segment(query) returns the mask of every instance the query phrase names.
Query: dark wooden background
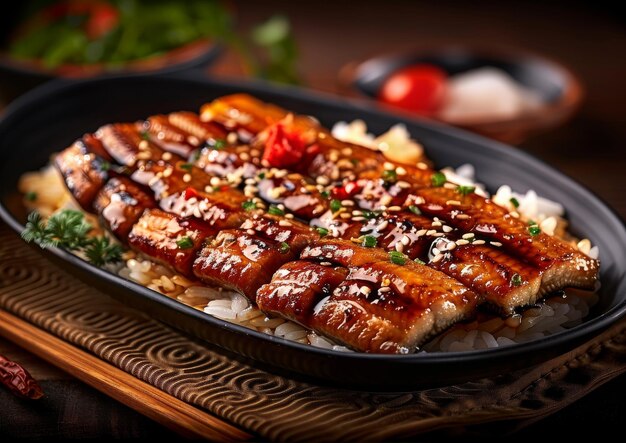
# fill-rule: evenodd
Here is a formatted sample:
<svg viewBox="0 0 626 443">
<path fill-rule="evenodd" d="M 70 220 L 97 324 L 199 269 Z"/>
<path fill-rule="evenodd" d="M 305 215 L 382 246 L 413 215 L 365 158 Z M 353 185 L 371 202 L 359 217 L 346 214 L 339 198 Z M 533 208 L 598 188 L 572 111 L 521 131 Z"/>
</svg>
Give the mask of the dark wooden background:
<svg viewBox="0 0 626 443">
<path fill-rule="evenodd" d="M 572 68 L 584 83 L 586 96 L 582 109 L 569 124 L 521 143 L 520 148 L 532 153 L 583 183 L 607 201 L 622 217 L 626 219 L 626 87 L 626 29 L 617 10 L 600 2 L 590 4 L 571 2 L 514 2 L 481 1 L 477 2 L 367 1 L 342 1 L 233 2 L 241 32 L 247 32 L 251 25 L 277 12 L 285 13 L 291 20 L 300 49 L 300 69 L 308 86 L 330 92 L 341 92 L 337 79 L 339 69 L 349 61 L 388 51 L 397 51 L 432 42 L 454 42 L 501 45 L 529 49 L 560 61 Z M 26 366 L 43 385 L 48 397 L 36 404 L 20 400 L 0 389 L 0 437 L 51 438 L 141 437 L 170 436 L 169 431 L 41 361 L 12 344 L 0 338 L 0 352 Z M 604 434 L 621 430 L 626 409 L 626 376 L 622 375 L 562 411 L 519 432 L 518 438 L 559 430 L 561 438 L 579 436 L 585 430 L 571 424 L 583 423 Z M 242 72 L 235 55 L 226 52 L 209 71 L 215 75 L 240 76 Z M 495 424 L 486 430 L 497 434 L 501 428 Z"/>
</svg>

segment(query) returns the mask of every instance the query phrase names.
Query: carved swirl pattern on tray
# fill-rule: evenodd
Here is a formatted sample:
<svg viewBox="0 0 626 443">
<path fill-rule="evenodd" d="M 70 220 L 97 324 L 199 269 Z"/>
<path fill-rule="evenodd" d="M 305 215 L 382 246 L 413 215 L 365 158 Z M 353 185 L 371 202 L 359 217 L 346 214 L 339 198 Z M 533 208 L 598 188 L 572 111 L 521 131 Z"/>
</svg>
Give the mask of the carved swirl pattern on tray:
<svg viewBox="0 0 626 443">
<path fill-rule="evenodd" d="M 88 350 L 122 369 L 186 402 L 193 404 L 245 429 L 270 440 L 380 440 L 406 437 L 435 429 L 473 426 L 506 418 L 519 425 L 563 407 L 626 369 L 626 322 L 622 322 L 595 340 L 560 358 L 529 370 L 455 386 L 404 393 L 368 393 L 322 387 L 276 375 L 229 357 L 109 298 L 66 273 L 26 246 L 4 226 L 0 226 L 0 308 L 7 310 L 72 343 Z"/>
</svg>

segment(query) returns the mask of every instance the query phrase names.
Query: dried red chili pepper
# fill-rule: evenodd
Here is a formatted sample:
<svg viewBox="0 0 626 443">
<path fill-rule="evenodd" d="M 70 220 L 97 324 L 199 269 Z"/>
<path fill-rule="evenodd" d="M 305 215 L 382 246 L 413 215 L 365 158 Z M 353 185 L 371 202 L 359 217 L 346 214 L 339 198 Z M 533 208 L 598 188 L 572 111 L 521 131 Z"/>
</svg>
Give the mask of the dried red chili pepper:
<svg viewBox="0 0 626 443">
<path fill-rule="evenodd" d="M 17 395 L 25 398 L 34 399 L 42 398 L 44 394 L 42 389 L 35 379 L 28 373 L 28 371 L 18 364 L 0 355 L 0 383 Z"/>
</svg>

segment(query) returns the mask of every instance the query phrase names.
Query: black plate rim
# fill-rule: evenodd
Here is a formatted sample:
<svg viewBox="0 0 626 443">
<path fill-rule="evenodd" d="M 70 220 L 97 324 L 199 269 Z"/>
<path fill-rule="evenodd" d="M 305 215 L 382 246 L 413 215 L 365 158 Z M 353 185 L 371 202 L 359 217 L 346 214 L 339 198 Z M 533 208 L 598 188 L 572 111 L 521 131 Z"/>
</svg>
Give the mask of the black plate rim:
<svg viewBox="0 0 626 443">
<path fill-rule="evenodd" d="M 215 327 L 228 329 L 237 333 L 254 337 L 269 343 L 323 356 L 358 361 L 362 359 L 377 361 L 438 366 L 444 364 L 465 362 L 470 363 L 480 363 L 489 357 L 508 358 L 565 345 L 579 339 L 584 339 L 596 335 L 626 315 L 626 299 L 600 315 L 568 330 L 525 343 L 483 350 L 397 355 L 334 351 L 293 342 L 279 337 L 271 336 L 213 317 L 133 282 L 93 266 L 64 250 L 53 249 L 46 251 L 82 270 L 94 273 L 100 278 L 113 284 L 127 287 L 150 299 L 174 309 L 209 322 Z M 543 173 L 555 175 L 561 183 L 593 200 L 597 200 L 604 211 L 621 229 L 616 235 L 626 247 L 626 225 L 616 212 L 602 199 L 578 182 L 534 156 L 511 146 L 456 128 L 440 123 L 377 109 L 363 100 L 339 98 L 330 94 L 305 90 L 297 87 L 278 85 L 262 81 L 226 80 L 213 78 L 201 79 L 194 76 L 180 74 L 159 77 L 174 80 L 183 80 L 200 84 L 237 88 L 248 91 L 252 94 L 266 92 L 289 96 L 315 103 L 345 108 L 346 104 L 355 112 L 363 111 L 369 114 L 396 118 L 400 122 L 404 121 L 419 125 L 445 136 L 464 139 L 469 142 L 482 145 L 497 152 L 504 152 L 515 159 L 530 162 Z M 128 77 L 117 77 L 70 81 L 62 79 L 47 83 L 31 91 L 10 104 L 0 119 L 1 130 L 27 109 L 48 96 L 62 94 L 69 89 L 123 80 Z M 24 227 L 1 202 L 0 216 L 18 235 Z"/>
</svg>

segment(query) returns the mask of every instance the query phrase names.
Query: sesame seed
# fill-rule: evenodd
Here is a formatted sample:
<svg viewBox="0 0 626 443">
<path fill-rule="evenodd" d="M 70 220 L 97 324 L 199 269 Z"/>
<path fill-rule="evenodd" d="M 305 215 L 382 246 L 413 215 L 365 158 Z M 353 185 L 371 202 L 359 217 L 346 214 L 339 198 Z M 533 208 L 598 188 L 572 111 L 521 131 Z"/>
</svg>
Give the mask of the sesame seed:
<svg viewBox="0 0 626 443">
<path fill-rule="evenodd" d="M 211 193 L 213 192 L 213 188 L 210 186 L 205 186 L 204 191 L 207 193 Z"/>
<path fill-rule="evenodd" d="M 292 214 L 285 214 L 285 218 L 289 219 L 293 219 L 294 217 L 294 215 Z"/>
<path fill-rule="evenodd" d="M 420 236 L 426 235 L 427 231 L 426 229 L 422 229 L 418 231 L 417 231 L 416 235 L 419 237 Z"/>
<path fill-rule="evenodd" d="M 425 170 L 428 169 L 428 165 L 426 163 L 422 162 L 418 162 L 416 166 L 417 166 L 417 168 L 421 170 Z"/>
<path fill-rule="evenodd" d="M 243 161 L 249 161 L 250 159 L 250 155 L 248 153 L 244 152 L 240 154 L 240 159 Z"/>
<path fill-rule="evenodd" d="M 392 206 L 386 209 L 389 211 L 396 212 L 398 211 L 400 211 L 403 209 L 399 206 Z"/>
<path fill-rule="evenodd" d="M 411 241 L 409 237 L 406 235 L 405 235 L 401 238 L 401 242 L 404 246 L 408 246 L 409 245 Z"/>
<path fill-rule="evenodd" d="M 456 243 L 459 246 L 465 245 L 469 244 L 469 241 L 468 240 L 460 239 L 461 240 L 457 240 Z"/>
<path fill-rule="evenodd" d="M 457 185 L 450 183 L 444 183 L 443 187 L 449 189 L 456 189 L 457 187 Z"/>
<path fill-rule="evenodd" d="M 293 226 L 291 225 L 293 224 L 286 220 L 280 220 L 279 222 L 279 226 L 286 227 Z"/>
<path fill-rule="evenodd" d="M 163 171 L 163 177 L 168 177 L 172 175 L 173 169 L 172 168 L 168 168 Z"/>
<path fill-rule="evenodd" d="M 260 155 L 260 151 L 256 149 L 252 149 L 250 152 L 250 155 L 253 157 L 258 157 Z"/>
<path fill-rule="evenodd" d="M 196 206 L 193 210 L 193 215 L 197 218 L 201 218 L 202 216 L 202 214 L 198 206 Z"/>
<path fill-rule="evenodd" d="M 424 204 L 425 203 L 425 199 L 424 198 L 420 196 L 416 196 L 415 198 L 414 196 L 414 202 L 412 202 L 416 205 Z"/>
<path fill-rule="evenodd" d="M 256 231 L 253 229 L 248 229 L 247 228 L 246 233 L 250 235 L 254 235 Z"/>
<path fill-rule="evenodd" d="M 384 195 L 380 200 L 380 204 L 383 206 L 388 206 L 392 201 L 392 197 L 389 195 Z"/>
<path fill-rule="evenodd" d="M 431 249 L 433 250 L 431 251 L 434 256 L 440 255 L 441 253 L 441 251 L 437 248 L 436 247 Z"/>
<path fill-rule="evenodd" d="M 394 164 L 393 164 L 389 162 L 384 162 L 383 166 L 385 170 L 393 170 L 395 168 Z"/>
<path fill-rule="evenodd" d="M 400 181 L 396 183 L 397 186 L 402 189 L 406 189 L 410 187 L 411 186 L 408 182 L 404 181 Z"/>
<path fill-rule="evenodd" d="M 370 295 L 371 291 L 371 289 L 370 288 L 366 286 L 362 286 L 360 289 L 360 291 L 363 295 L 367 296 Z"/>
<path fill-rule="evenodd" d="M 475 245 L 481 245 L 485 244 L 485 241 L 483 240 L 477 240 L 472 243 Z"/>
<path fill-rule="evenodd" d="M 437 233 L 437 231 L 433 229 L 426 231 L 426 235 L 431 236 Z"/>
<path fill-rule="evenodd" d="M 221 183 L 221 179 L 217 177 L 211 177 L 210 182 L 211 185 L 214 186 L 219 186 Z"/>
<path fill-rule="evenodd" d="M 397 175 L 406 175 L 407 173 L 406 169 L 401 166 L 400 166 L 396 168 L 396 171 Z"/>
<path fill-rule="evenodd" d="M 396 251 L 401 252 L 403 252 L 404 246 L 401 242 L 397 242 L 396 241 L 395 246 Z"/>
<path fill-rule="evenodd" d="M 435 221 L 431 223 L 432 226 L 437 227 L 443 226 L 441 225 L 443 224 L 439 221 Z"/>
<path fill-rule="evenodd" d="M 284 204 L 280 203 L 282 204 L 278 204 L 277 207 L 279 209 L 284 211 L 285 209 L 285 208 Z"/>
<path fill-rule="evenodd" d="M 327 261 L 324 261 L 320 263 L 320 265 L 328 267 L 333 265 L 332 264 L 332 263 Z"/>
<path fill-rule="evenodd" d="M 445 235 L 444 233 L 438 232 L 432 235 L 434 237 L 444 237 Z"/>
<path fill-rule="evenodd" d="M 461 202 L 457 200 L 449 200 L 445 202 L 447 203 L 445 204 L 450 205 L 454 205 L 456 206 L 461 205 Z"/>
<path fill-rule="evenodd" d="M 445 249 L 448 251 L 450 251 L 456 248 L 457 244 L 454 242 L 448 242 Z"/>
<path fill-rule="evenodd" d="M 391 288 L 389 287 L 383 287 L 379 288 L 378 292 L 381 293 L 386 293 L 391 291 Z"/>
<path fill-rule="evenodd" d="M 342 206 L 354 206 L 355 203 L 353 201 L 349 200 L 342 200 L 341 202 Z"/>
<path fill-rule="evenodd" d="M 316 182 L 321 185 L 323 185 L 325 186 L 329 184 L 329 180 L 327 177 L 323 176 L 320 176 L 316 178 Z"/>
<path fill-rule="evenodd" d="M 238 137 L 236 133 L 237 132 L 229 132 L 227 135 L 226 139 L 229 144 L 233 144 L 237 142 Z"/>
<path fill-rule="evenodd" d="M 516 211 L 512 211 L 510 214 L 511 216 L 515 218 L 519 218 L 520 216 L 520 214 Z"/>
<path fill-rule="evenodd" d="M 351 219 L 354 221 L 361 221 L 365 220 L 365 217 L 360 216 L 356 216 Z"/>
<path fill-rule="evenodd" d="M 168 161 L 172 159 L 172 154 L 169 152 L 164 152 L 161 157 L 163 160 Z"/>
<path fill-rule="evenodd" d="M 353 152 L 351 148 L 344 148 L 341 150 L 341 154 L 344 156 L 351 156 Z"/>
<path fill-rule="evenodd" d="M 340 214 L 340 218 L 345 219 L 351 218 L 351 214 L 346 212 L 343 212 Z"/>
<path fill-rule="evenodd" d="M 491 241 L 490 244 L 497 247 L 501 247 L 502 245 L 502 243 L 495 241 Z"/>
<path fill-rule="evenodd" d="M 434 257 L 431 262 L 434 263 L 436 263 L 440 261 L 444 258 L 444 256 L 443 254 L 439 254 Z"/>
<path fill-rule="evenodd" d="M 352 213 L 353 215 L 358 216 L 362 215 L 363 214 L 361 210 L 353 210 Z"/>
<path fill-rule="evenodd" d="M 337 162 L 339 158 L 339 154 L 337 151 L 333 150 L 331 152 L 330 150 L 328 157 L 331 162 Z"/>
<path fill-rule="evenodd" d="M 465 214 L 459 214 L 455 217 L 458 219 L 469 219 L 470 217 L 469 215 Z"/>
<path fill-rule="evenodd" d="M 465 233 L 467 234 L 463 234 L 462 237 L 464 239 L 470 239 L 476 236 L 475 235 L 474 233 Z"/>
<path fill-rule="evenodd" d="M 148 149 L 149 146 L 147 141 L 145 140 L 141 140 L 143 141 L 139 142 L 138 146 L 140 150 L 144 150 Z"/>
<path fill-rule="evenodd" d="M 381 222 L 376 228 L 378 231 L 382 231 L 386 229 L 388 226 L 388 221 L 384 220 L 386 221 Z"/>
<path fill-rule="evenodd" d="M 444 232 L 448 233 L 452 231 L 454 229 L 451 227 L 446 225 L 445 224 L 442 228 Z"/>
</svg>

